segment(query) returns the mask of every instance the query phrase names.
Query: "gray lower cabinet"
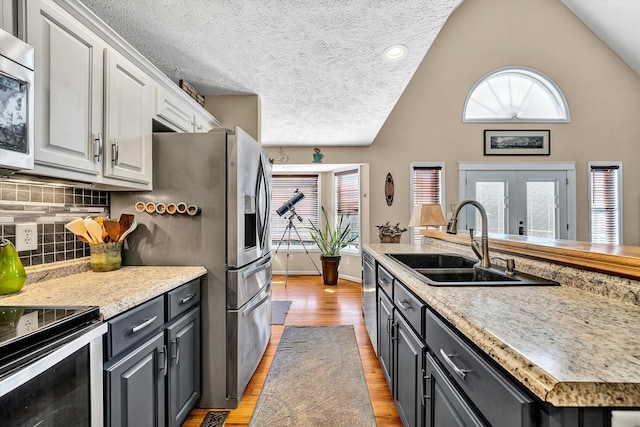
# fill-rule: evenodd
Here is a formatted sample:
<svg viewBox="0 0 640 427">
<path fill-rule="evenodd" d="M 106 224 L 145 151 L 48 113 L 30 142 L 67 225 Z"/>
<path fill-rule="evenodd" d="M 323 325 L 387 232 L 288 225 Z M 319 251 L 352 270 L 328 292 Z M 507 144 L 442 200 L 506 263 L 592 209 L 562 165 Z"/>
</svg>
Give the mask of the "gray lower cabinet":
<svg viewBox="0 0 640 427">
<path fill-rule="evenodd" d="M 167 377 L 168 381 L 167 387 L 168 393 L 167 397 L 168 409 L 168 426 L 181 426 L 198 400 L 201 391 L 200 370 L 200 309 L 196 308 L 169 325 L 166 329 L 167 341 L 169 345 L 170 357 L 169 369 Z"/>
<path fill-rule="evenodd" d="M 165 425 L 165 378 L 164 365 L 166 348 L 164 334 L 160 331 L 131 351 L 105 369 L 105 385 L 108 390 L 107 398 L 108 402 L 105 420 L 106 425 L 117 426 L 153 427 Z"/>
<path fill-rule="evenodd" d="M 396 331 L 395 336 L 395 389 L 394 396 L 397 408 L 404 426 L 419 427 L 423 425 L 424 409 L 424 361 L 426 350 L 426 345 L 413 331 L 406 320 L 396 311 L 395 316 Z"/>
<path fill-rule="evenodd" d="M 164 426 L 177 427 L 182 425 L 199 399 L 201 391 L 201 358 L 200 281 L 197 279 L 142 304 L 108 321 L 109 330 L 105 337 L 105 426 L 153 427 Z"/>
<path fill-rule="evenodd" d="M 393 313 L 393 306 L 391 301 L 384 291 L 378 289 L 378 325 L 377 329 L 378 333 L 378 356 L 381 367 L 390 389 L 393 390 L 392 371 L 392 358 L 393 354 L 392 341 Z"/>
<path fill-rule="evenodd" d="M 423 341 L 412 328 L 409 323 L 400 313 L 386 293 L 380 288 L 378 292 L 378 355 L 381 366 L 393 396 L 401 419 L 404 425 L 408 427 L 419 427 L 423 426 L 424 408 L 424 360 L 426 347 Z M 396 292 L 396 288 L 391 292 Z"/>
</svg>

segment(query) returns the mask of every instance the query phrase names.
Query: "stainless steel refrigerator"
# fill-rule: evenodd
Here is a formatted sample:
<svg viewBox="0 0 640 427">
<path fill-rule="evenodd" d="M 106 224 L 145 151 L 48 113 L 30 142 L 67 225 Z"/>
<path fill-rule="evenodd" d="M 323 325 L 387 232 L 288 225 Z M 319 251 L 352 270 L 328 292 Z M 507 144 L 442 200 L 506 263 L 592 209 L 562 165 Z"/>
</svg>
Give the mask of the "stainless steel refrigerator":
<svg viewBox="0 0 640 427">
<path fill-rule="evenodd" d="M 266 349 L 271 333 L 271 247 L 270 224 L 271 166 L 268 156 L 261 146 L 240 128 L 234 130 L 216 129 L 208 133 L 189 134 L 157 133 L 153 135 L 153 192 L 111 193 L 111 214 L 115 219 L 122 213 L 134 213 L 139 226 L 127 239 L 123 254 L 123 264 L 128 265 L 204 265 L 209 272 L 203 280 L 202 331 L 203 381 L 200 408 L 235 408 Z M 162 213 L 136 212 L 135 207 L 138 202 L 160 204 Z M 193 206 L 185 212 L 169 214 L 171 205 Z"/>
</svg>

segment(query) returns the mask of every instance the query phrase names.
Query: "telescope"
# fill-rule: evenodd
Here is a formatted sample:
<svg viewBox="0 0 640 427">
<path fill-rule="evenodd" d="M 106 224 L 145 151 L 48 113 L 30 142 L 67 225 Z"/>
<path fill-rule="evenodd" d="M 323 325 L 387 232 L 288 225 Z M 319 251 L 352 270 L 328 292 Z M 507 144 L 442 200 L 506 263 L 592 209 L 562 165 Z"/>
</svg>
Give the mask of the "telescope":
<svg viewBox="0 0 640 427">
<path fill-rule="evenodd" d="M 293 196 L 288 200 L 280 207 L 276 210 L 279 216 L 282 216 L 289 211 L 292 210 L 295 205 L 301 200 L 305 197 L 303 193 L 297 190 L 296 190 Z"/>
</svg>

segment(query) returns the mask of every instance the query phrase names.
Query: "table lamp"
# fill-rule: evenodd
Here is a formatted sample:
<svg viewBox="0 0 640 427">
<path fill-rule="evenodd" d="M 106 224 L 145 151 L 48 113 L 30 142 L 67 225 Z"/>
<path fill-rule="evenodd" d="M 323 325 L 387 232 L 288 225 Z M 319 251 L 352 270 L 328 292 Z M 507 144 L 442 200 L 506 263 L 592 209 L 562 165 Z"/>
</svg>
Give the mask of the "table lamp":
<svg viewBox="0 0 640 427">
<path fill-rule="evenodd" d="M 447 222 L 442 213 L 442 208 L 440 204 L 422 204 L 414 206 L 408 226 L 411 227 L 418 227 L 441 226 L 447 225 Z"/>
</svg>

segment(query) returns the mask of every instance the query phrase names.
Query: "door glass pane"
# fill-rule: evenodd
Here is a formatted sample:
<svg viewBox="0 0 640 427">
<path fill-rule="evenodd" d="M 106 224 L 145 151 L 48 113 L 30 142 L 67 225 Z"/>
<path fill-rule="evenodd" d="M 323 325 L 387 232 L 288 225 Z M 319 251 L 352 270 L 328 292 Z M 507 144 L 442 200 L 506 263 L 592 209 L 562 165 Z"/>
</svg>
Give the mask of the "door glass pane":
<svg viewBox="0 0 640 427">
<path fill-rule="evenodd" d="M 506 182 L 502 181 L 491 182 L 491 181 L 476 182 L 476 191 L 475 198 L 485 209 L 487 213 L 488 227 L 488 232 L 499 233 L 505 233 L 506 221 Z M 472 207 L 467 210 L 467 215 L 475 215 L 475 226 L 476 234 L 482 233 L 481 221 L 481 217 L 477 212 L 475 208 Z M 473 208 L 473 214 L 471 211 Z"/>
<path fill-rule="evenodd" d="M 527 193 L 526 212 L 527 222 L 526 235 L 529 236 L 551 238 L 557 238 L 557 204 L 556 185 L 555 181 L 528 181 L 526 184 L 526 195 Z"/>
</svg>

